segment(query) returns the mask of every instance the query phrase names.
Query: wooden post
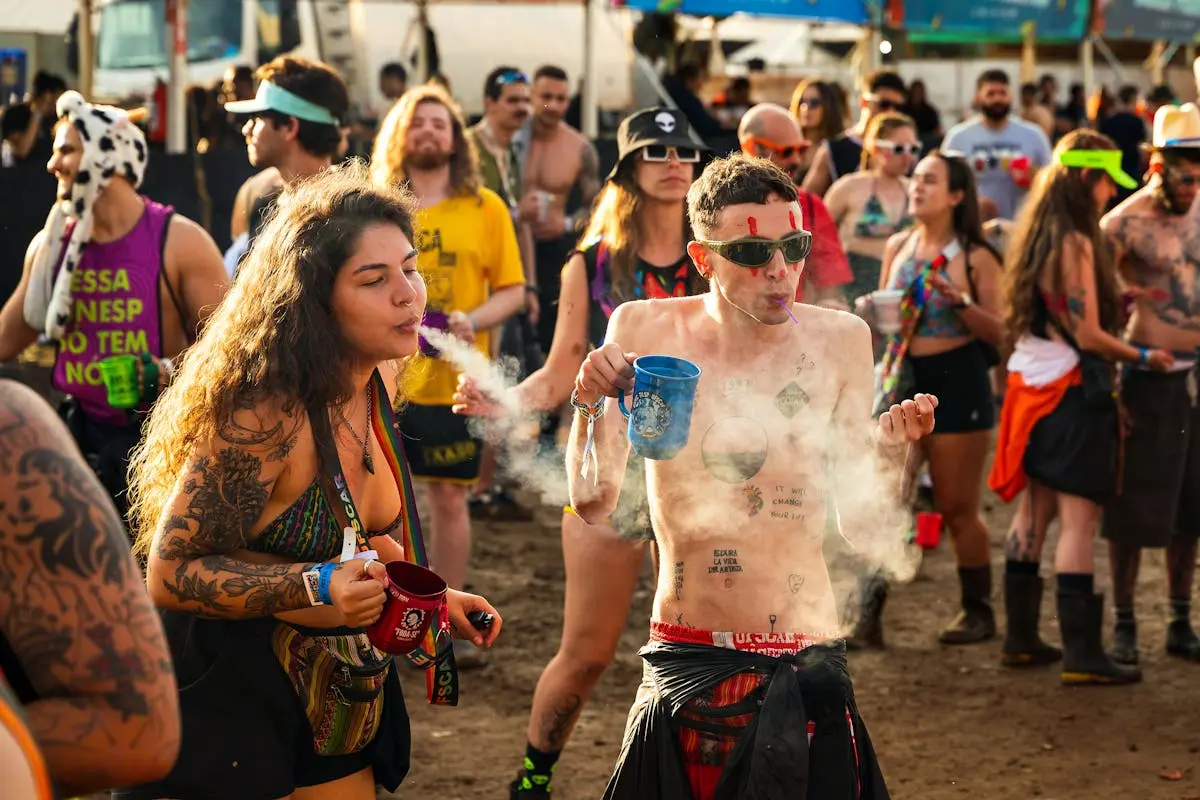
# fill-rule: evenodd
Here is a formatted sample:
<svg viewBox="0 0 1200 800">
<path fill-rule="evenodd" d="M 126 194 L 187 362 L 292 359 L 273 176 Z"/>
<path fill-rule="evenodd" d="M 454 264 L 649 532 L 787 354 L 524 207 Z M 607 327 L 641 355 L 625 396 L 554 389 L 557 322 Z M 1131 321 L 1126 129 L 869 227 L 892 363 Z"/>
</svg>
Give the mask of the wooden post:
<svg viewBox="0 0 1200 800">
<path fill-rule="evenodd" d="M 598 136 L 599 117 L 598 113 L 599 77 L 596 61 L 597 51 L 595 44 L 596 14 L 596 0 L 582 0 L 584 13 L 583 35 L 584 39 L 583 46 L 583 81 L 581 95 L 581 120 L 582 132 L 588 139 L 595 140 Z"/>
<path fill-rule="evenodd" d="M 92 0 L 79 0 L 79 20 L 77 30 L 78 53 L 79 63 L 79 82 L 78 91 L 90 101 L 93 89 L 93 78 L 95 61 L 92 22 Z"/>
<path fill-rule="evenodd" d="M 1080 45 L 1080 58 L 1083 77 L 1084 93 L 1086 97 L 1090 98 L 1093 93 L 1095 85 L 1094 62 L 1094 47 L 1093 34 L 1086 35 Z"/>
<path fill-rule="evenodd" d="M 1020 84 L 1036 82 L 1036 24 L 1031 21 L 1022 24 L 1022 52 L 1020 66 Z"/>
<path fill-rule="evenodd" d="M 188 0 L 167 0 L 165 6 L 168 63 L 169 67 L 166 110 L 166 149 L 169 154 L 181 154 L 187 151 L 188 134 L 187 93 L 186 88 L 188 71 L 187 58 L 188 45 L 187 26 L 187 12 Z M 165 110 L 159 109 L 161 115 Z"/>
</svg>

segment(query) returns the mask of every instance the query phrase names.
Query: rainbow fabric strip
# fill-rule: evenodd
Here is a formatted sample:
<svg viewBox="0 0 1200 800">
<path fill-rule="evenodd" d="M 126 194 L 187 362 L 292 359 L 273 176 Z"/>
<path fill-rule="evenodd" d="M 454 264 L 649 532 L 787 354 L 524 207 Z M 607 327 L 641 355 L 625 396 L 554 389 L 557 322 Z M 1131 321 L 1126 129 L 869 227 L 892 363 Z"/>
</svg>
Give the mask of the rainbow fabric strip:
<svg viewBox="0 0 1200 800">
<path fill-rule="evenodd" d="M 372 424 L 376 437 L 387 444 L 382 453 L 400 489 L 403 514 L 401 540 L 406 561 L 428 568 L 428 563 L 410 470 L 400 437 L 398 422 L 392 407 L 392 401 L 381 375 L 376 370 L 372 381 L 374 414 Z M 431 704 L 456 705 L 457 691 L 453 692 L 453 700 L 446 699 L 446 695 L 435 691 L 439 635 L 448 629 L 448 617 L 444 606 L 439 618 L 430 626 L 420 647 L 406 656 L 414 665 L 426 669 L 427 695 Z"/>
<path fill-rule="evenodd" d="M 882 391 L 888 405 L 894 404 L 897 400 L 897 394 L 903 363 L 909 343 L 915 334 L 919 319 L 932 291 L 932 277 L 945 266 L 948 260 L 944 252 L 938 255 L 932 262 L 922 265 L 914 280 L 905 293 L 900 304 L 901 331 L 897 333 L 889 335 L 881 365 Z"/>
</svg>

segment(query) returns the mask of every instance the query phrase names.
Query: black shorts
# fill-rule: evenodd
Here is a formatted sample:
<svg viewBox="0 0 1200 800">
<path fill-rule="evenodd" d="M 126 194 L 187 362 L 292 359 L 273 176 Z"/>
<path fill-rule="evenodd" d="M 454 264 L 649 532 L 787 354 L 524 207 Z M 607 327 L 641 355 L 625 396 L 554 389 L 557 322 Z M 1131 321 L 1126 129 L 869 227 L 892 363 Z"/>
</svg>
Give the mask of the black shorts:
<svg viewBox="0 0 1200 800">
<path fill-rule="evenodd" d="M 936 395 L 938 402 L 934 434 L 961 433 L 989 430 L 995 426 L 996 409 L 987 361 L 982 348 L 973 341 L 962 346 L 940 354 L 920 357 L 909 356 L 915 380 L 915 392 Z"/>
<path fill-rule="evenodd" d="M 290 795 L 296 788 L 324 784 L 372 767 L 376 782 L 394 792 L 409 769 L 409 724 L 395 665 L 391 669 L 385 688 L 383 717 L 376 739 L 364 750 L 348 755 L 328 757 L 315 754 L 310 724 L 296 692 L 272 650 L 272 633 L 279 622 L 272 618 L 245 620 L 211 620 L 180 612 L 164 611 L 162 615 L 178 682 L 182 732 L 181 752 L 170 774 L 161 781 L 115 792 L 114 800 L 273 800 Z"/>
<path fill-rule="evenodd" d="M 1102 504 L 1114 495 L 1117 479 L 1117 417 L 1115 407 L 1104 412 L 1085 408 L 1083 387 L 1071 386 L 1055 409 L 1035 424 L 1030 434 L 1022 465 L 1028 477 L 1055 491 L 1077 496 Z"/>
<path fill-rule="evenodd" d="M 1102 529 L 1104 538 L 1123 544 L 1154 548 L 1168 546 L 1176 535 L 1196 539 L 1200 529 L 1200 411 L 1194 406 L 1188 386 L 1189 372 L 1159 373 L 1136 370 L 1128 373 L 1122 382 L 1122 400 L 1130 416 L 1131 424 L 1125 441 L 1122 492 L 1106 504 Z"/>
<path fill-rule="evenodd" d="M 405 451 L 413 476 L 419 479 L 467 484 L 475 483 L 480 471 L 482 440 L 471 435 L 468 417 L 454 414 L 449 406 L 440 406 L 409 404 L 400 413 L 400 425 Z"/>
</svg>

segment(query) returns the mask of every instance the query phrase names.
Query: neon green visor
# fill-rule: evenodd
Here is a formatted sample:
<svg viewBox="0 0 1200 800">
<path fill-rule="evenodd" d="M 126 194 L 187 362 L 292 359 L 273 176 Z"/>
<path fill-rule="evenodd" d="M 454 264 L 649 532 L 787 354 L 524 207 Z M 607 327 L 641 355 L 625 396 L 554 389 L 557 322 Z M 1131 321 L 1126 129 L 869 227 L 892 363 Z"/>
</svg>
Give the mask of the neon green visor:
<svg viewBox="0 0 1200 800">
<path fill-rule="evenodd" d="M 1075 149 L 1063 151 L 1058 158 L 1060 164 L 1069 167 L 1103 169 L 1117 185 L 1127 189 L 1135 189 L 1139 186 L 1138 181 L 1124 171 L 1121 166 L 1122 156 L 1121 151 L 1104 149 L 1094 150 Z"/>
</svg>

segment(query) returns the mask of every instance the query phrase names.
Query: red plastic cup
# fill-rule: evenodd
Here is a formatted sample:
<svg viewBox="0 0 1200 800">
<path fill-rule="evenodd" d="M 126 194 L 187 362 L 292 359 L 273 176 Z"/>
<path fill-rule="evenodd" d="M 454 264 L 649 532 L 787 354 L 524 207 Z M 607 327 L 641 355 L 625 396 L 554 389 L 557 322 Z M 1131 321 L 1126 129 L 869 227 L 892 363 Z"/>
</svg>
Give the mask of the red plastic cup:
<svg viewBox="0 0 1200 800">
<path fill-rule="evenodd" d="M 1030 187 L 1032 180 L 1032 173 L 1030 160 L 1027 156 L 1021 155 L 1011 160 L 1010 165 L 1010 175 L 1015 184 L 1019 187 L 1025 189 Z"/>
<path fill-rule="evenodd" d="M 403 561 L 394 561 L 386 564 L 388 581 L 386 589 L 387 597 L 380 619 L 366 630 L 372 644 L 386 652 L 399 655 L 408 653 L 419 646 L 430 626 L 438 616 L 447 590 L 447 583 L 434 572 L 418 565 Z"/>
<path fill-rule="evenodd" d="M 939 545 L 942 531 L 943 519 L 941 514 L 934 512 L 921 512 L 917 514 L 915 543 L 920 547 L 927 550 L 935 549 Z"/>
</svg>

